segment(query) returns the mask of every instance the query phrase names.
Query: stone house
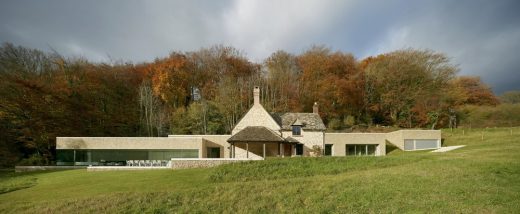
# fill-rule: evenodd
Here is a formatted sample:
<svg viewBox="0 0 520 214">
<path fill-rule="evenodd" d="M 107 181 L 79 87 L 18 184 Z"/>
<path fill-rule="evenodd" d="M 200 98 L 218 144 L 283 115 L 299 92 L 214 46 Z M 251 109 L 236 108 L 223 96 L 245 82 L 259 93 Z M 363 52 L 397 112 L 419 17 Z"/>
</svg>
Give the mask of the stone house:
<svg viewBox="0 0 520 214">
<path fill-rule="evenodd" d="M 256 86 L 253 91 L 254 97 L 254 104 L 235 126 L 230 135 L 170 135 L 166 137 L 57 137 L 57 165 L 93 165 L 122 164 L 127 160 L 168 160 L 172 158 L 230 158 L 263 159 L 267 157 L 280 157 L 313 156 L 321 155 L 328 156 L 386 156 L 386 144 L 392 144 L 405 151 L 427 149 L 435 149 L 441 147 L 441 130 L 404 130 L 388 133 L 327 133 L 326 128 L 319 114 L 319 108 L 317 103 L 314 104 L 312 113 L 268 113 L 260 103 L 260 89 Z"/>
</svg>

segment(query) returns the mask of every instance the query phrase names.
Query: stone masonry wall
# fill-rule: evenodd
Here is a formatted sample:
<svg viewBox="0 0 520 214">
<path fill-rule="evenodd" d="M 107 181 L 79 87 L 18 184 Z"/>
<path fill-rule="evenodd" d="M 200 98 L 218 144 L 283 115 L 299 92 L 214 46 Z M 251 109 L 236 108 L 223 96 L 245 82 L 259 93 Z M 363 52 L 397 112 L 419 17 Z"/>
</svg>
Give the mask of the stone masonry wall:
<svg viewBox="0 0 520 214">
<path fill-rule="evenodd" d="M 171 162 L 171 168 L 174 169 L 198 168 L 207 168 L 225 164 L 240 162 L 247 161 L 252 161 L 254 160 L 246 159 L 191 159 L 193 160 L 185 159 L 172 159 Z"/>
</svg>

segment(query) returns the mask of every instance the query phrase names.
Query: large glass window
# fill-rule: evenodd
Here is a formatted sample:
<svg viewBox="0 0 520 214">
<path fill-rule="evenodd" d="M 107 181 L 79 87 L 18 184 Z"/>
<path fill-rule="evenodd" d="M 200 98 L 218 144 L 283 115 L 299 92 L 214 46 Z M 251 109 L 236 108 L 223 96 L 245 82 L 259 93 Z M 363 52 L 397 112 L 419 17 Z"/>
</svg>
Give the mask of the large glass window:
<svg viewBox="0 0 520 214">
<path fill-rule="evenodd" d="M 410 140 L 406 139 L 408 140 L 404 140 L 404 150 L 414 150 L 414 140 Z"/>
<path fill-rule="evenodd" d="M 372 144 L 366 144 L 364 145 L 346 145 L 346 155 L 353 156 L 374 156 L 376 151 L 376 146 L 378 145 Z"/>
<path fill-rule="evenodd" d="M 435 139 L 419 139 L 415 140 L 416 148 L 414 149 L 436 149 L 438 144 L 438 141 Z"/>
<path fill-rule="evenodd" d="M 74 150 L 57 150 L 57 165 L 75 165 L 93 165 L 103 165 L 107 164 L 112 165 L 118 165 L 123 164 L 128 160 L 169 160 L 172 158 L 199 158 L 199 151 L 196 149 L 175 149 L 173 150 Z"/>
<path fill-rule="evenodd" d="M 438 140 L 436 139 L 405 139 L 404 142 L 404 150 L 408 151 L 409 150 L 415 150 L 430 149 L 434 149 L 438 148 Z"/>
</svg>

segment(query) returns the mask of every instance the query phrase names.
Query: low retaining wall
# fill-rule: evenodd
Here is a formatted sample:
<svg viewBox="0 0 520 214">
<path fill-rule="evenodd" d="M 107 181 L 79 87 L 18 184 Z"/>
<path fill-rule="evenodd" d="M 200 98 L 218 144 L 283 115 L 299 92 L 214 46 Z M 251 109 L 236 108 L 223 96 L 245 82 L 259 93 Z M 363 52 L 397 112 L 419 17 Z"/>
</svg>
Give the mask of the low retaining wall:
<svg viewBox="0 0 520 214">
<path fill-rule="evenodd" d="M 88 168 L 85 166 L 15 166 L 15 172 L 27 172 L 36 171 L 55 170 L 64 170 L 77 169 L 81 169 Z"/>
<path fill-rule="evenodd" d="M 170 165 L 172 169 L 177 169 L 198 168 L 207 168 L 217 166 L 222 164 L 226 164 L 239 162 L 250 161 L 255 161 L 257 160 L 247 159 L 220 158 L 216 159 L 208 158 L 193 159 L 185 158 L 174 158 L 172 159 L 171 160 Z"/>
<path fill-rule="evenodd" d="M 171 169 L 170 167 L 162 166 L 151 167 L 129 166 L 90 166 L 86 168 L 88 172 L 105 171 L 126 171 L 145 170 L 158 170 Z"/>
</svg>

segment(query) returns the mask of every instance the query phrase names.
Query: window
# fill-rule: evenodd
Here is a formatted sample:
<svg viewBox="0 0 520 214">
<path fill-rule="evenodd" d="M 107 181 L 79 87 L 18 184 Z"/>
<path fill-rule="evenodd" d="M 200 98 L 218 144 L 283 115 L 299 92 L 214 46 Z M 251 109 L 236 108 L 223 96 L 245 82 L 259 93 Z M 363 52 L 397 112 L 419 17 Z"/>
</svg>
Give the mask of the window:
<svg viewBox="0 0 520 214">
<path fill-rule="evenodd" d="M 168 160 L 172 158 L 199 158 L 199 149 L 171 149 L 169 150 L 74 150 L 57 150 L 57 165 L 102 165 L 108 163 L 123 163 L 127 160 Z"/>
<path fill-rule="evenodd" d="M 292 126 L 292 135 L 300 136 L 301 134 L 301 126 Z"/>
<path fill-rule="evenodd" d="M 437 139 L 405 139 L 404 142 L 404 150 L 407 151 L 416 150 L 431 149 L 435 149 L 439 147 Z"/>
<path fill-rule="evenodd" d="M 436 139 L 432 139 L 430 140 L 426 139 L 422 140 L 423 139 L 418 139 L 414 141 L 416 142 L 415 143 L 416 149 L 436 149 L 438 144 L 438 141 Z"/>
<path fill-rule="evenodd" d="M 220 148 L 218 147 L 208 147 L 207 150 L 207 157 L 210 158 L 220 158 Z"/>
<path fill-rule="evenodd" d="M 369 144 L 365 145 L 346 145 L 346 155 L 351 156 L 375 156 L 376 148 L 377 145 L 373 144 Z"/>
</svg>

